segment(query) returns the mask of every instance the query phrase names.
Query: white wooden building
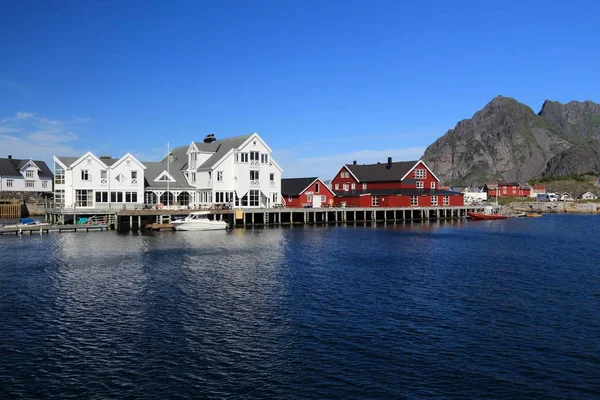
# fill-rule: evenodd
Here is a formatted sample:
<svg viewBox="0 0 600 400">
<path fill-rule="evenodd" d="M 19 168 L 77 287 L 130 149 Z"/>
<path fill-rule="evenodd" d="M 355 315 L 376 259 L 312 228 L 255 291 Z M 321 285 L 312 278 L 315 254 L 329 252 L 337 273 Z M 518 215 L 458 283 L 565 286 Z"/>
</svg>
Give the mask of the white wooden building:
<svg viewBox="0 0 600 400">
<path fill-rule="evenodd" d="M 52 193 L 52 173 L 44 161 L 25 159 L 15 159 L 9 155 L 8 158 L 0 158 L 0 192 L 31 192 Z"/>
<path fill-rule="evenodd" d="M 595 200 L 599 197 L 589 191 L 584 193 L 579 196 L 579 199 L 586 200 Z"/>
<path fill-rule="evenodd" d="M 107 156 L 98 157 L 91 152 L 87 152 L 82 157 L 60 157 L 54 156 L 54 202 L 62 208 L 88 208 L 117 210 L 125 208 L 143 207 L 144 191 L 144 171 L 146 167 L 132 155 L 128 153 L 118 159 Z"/>
<path fill-rule="evenodd" d="M 281 180 L 282 170 L 271 156 L 271 150 L 257 133 L 218 140 L 210 134 L 201 142 L 193 142 L 189 145 L 174 148 L 159 162 L 141 162 L 129 153 L 118 159 L 103 156 L 97 157 L 89 152 L 80 157 L 55 157 L 55 200 L 65 208 L 108 208 L 113 209 L 151 207 L 189 208 L 212 207 L 269 208 L 281 204 Z"/>
</svg>

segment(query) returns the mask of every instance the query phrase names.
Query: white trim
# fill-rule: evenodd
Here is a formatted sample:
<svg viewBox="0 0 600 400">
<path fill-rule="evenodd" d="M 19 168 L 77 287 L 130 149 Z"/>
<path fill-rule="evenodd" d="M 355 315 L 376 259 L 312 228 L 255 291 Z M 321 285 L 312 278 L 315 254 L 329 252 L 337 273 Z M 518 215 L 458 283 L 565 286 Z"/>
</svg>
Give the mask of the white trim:
<svg viewBox="0 0 600 400">
<path fill-rule="evenodd" d="M 41 171 L 41 168 L 31 159 L 29 159 L 20 169 L 21 172 L 23 172 L 23 170 L 29 168 L 30 165 L 34 166 L 39 171 Z"/>
<path fill-rule="evenodd" d="M 71 169 L 81 163 L 89 157 L 90 157 L 96 161 L 102 166 L 103 166 L 108 169 L 109 167 L 97 157 L 90 151 L 88 151 L 78 159 L 69 166 Z"/>
<path fill-rule="evenodd" d="M 160 174 L 158 175 L 156 179 L 154 179 L 154 182 L 176 182 L 172 175 L 165 170 Z M 166 176 L 171 180 L 169 181 L 159 179 L 164 176 Z"/>
<path fill-rule="evenodd" d="M 322 185 L 324 187 L 335 197 L 335 193 L 326 185 L 324 183 L 320 178 L 317 178 L 309 184 L 306 188 L 299 193 L 299 195 L 301 195 L 311 186 L 316 182 L 319 181 Z M 321 194 L 320 192 L 319 194 Z"/>
<path fill-rule="evenodd" d="M 56 163 L 60 164 L 63 168 L 65 170 L 69 169 L 69 167 L 64 164 L 57 156 L 53 156 L 53 161 Z M 54 167 L 54 165 L 52 166 Z M 54 172 L 54 168 L 53 169 Z"/>
<path fill-rule="evenodd" d="M 423 160 L 419 159 L 416 163 L 401 179 L 402 182 L 421 162 L 423 165 L 436 180 L 437 182 L 441 181 L 439 179 L 431 170 L 426 164 Z"/>
<path fill-rule="evenodd" d="M 340 169 L 334 176 L 332 179 L 332 180 L 335 179 L 344 168 L 347 170 L 356 181 L 356 183 L 361 183 L 360 181 L 352 172 L 347 166 L 345 163 Z"/>
<path fill-rule="evenodd" d="M 199 151 L 194 141 L 192 141 L 188 148 L 187 152 L 186 150 L 186 155 L 188 155 L 192 153 L 193 152 L 199 152 Z"/>
<path fill-rule="evenodd" d="M 108 168 L 112 169 L 116 169 L 117 166 L 124 162 L 127 158 L 131 158 L 134 162 L 140 166 L 141 168 L 146 169 L 146 166 L 143 164 L 129 152 L 124 155 L 117 161 L 111 166 Z"/>
</svg>

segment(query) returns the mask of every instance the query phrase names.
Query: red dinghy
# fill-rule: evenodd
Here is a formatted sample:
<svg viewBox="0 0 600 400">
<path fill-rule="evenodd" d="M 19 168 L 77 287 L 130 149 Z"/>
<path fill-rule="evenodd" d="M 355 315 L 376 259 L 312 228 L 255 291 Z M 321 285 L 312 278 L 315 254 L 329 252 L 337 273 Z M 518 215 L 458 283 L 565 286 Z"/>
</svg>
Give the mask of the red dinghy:
<svg viewBox="0 0 600 400">
<path fill-rule="evenodd" d="M 498 214 L 485 214 L 472 212 L 468 212 L 468 216 L 470 216 L 472 220 L 490 220 L 507 219 L 508 217 L 509 216 Z"/>
</svg>

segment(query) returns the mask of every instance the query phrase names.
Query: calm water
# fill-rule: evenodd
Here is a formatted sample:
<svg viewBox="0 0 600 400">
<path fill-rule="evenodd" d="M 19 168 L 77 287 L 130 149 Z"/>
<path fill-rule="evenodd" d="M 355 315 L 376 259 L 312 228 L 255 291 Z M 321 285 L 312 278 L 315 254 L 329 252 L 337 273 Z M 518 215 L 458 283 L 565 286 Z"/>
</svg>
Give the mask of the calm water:
<svg viewBox="0 0 600 400">
<path fill-rule="evenodd" d="M 143 236 L 112 233 L 63 234 L 0 237 L 0 397 L 11 398 L 323 398 L 481 398 L 596 399 L 600 397 L 600 216 L 546 215 L 542 218 L 386 227 L 318 227 L 218 232 L 166 232 Z"/>
</svg>

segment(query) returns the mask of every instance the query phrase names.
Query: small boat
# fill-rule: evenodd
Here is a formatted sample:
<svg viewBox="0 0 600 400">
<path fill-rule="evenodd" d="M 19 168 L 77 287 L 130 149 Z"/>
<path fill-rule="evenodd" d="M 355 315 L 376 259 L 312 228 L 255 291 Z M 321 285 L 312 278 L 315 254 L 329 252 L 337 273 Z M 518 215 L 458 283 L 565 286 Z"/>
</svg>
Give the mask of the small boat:
<svg viewBox="0 0 600 400">
<path fill-rule="evenodd" d="M 538 212 L 527 212 L 526 215 L 526 217 L 542 217 L 543 214 Z"/>
<path fill-rule="evenodd" d="M 512 218 L 519 218 L 528 216 L 525 214 L 527 213 L 521 212 L 523 213 L 518 213 L 510 214 L 509 217 Z"/>
<path fill-rule="evenodd" d="M 507 215 L 497 214 L 487 214 L 472 212 L 468 212 L 468 216 L 470 216 L 472 220 L 492 220 L 507 219 L 508 217 Z"/>
<path fill-rule="evenodd" d="M 47 226 L 51 225 L 49 223 L 39 222 L 41 221 L 30 218 L 21 218 L 18 224 L 12 225 L 5 225 L 2 227 L 7 228 L 12 228 L 33 227 L 38 226 L 40 227 Z"/>
<path fill-rule="evenodd" d="M 179 231 L 192 231 L 215 230 L 221 230 L 226 229 L 228 225 L 226 221 L 210 220 L 208 218 L 209 211 L 198 211 L 190 214 L 182 220 L 175 220 L 171 222 L 174 228 Z"/>
</svg>

